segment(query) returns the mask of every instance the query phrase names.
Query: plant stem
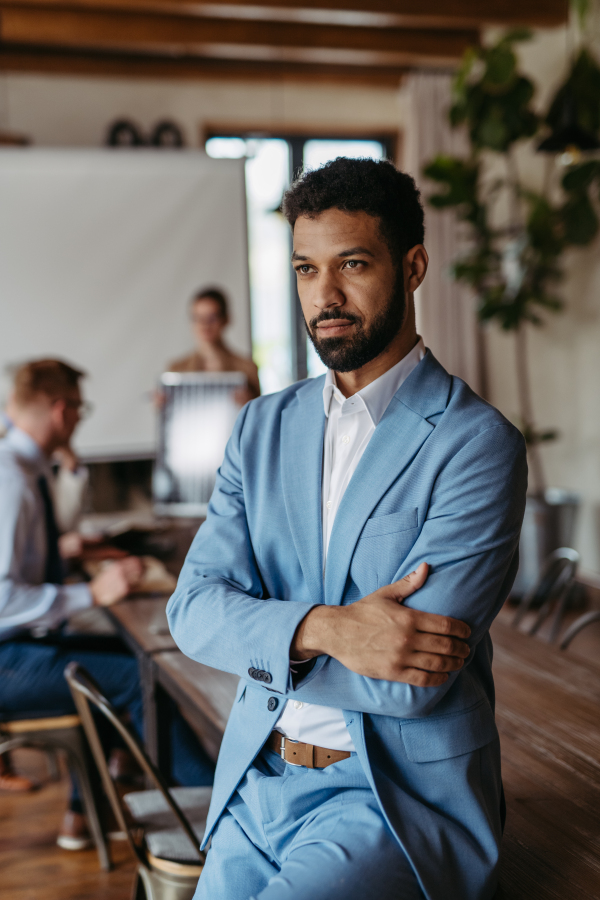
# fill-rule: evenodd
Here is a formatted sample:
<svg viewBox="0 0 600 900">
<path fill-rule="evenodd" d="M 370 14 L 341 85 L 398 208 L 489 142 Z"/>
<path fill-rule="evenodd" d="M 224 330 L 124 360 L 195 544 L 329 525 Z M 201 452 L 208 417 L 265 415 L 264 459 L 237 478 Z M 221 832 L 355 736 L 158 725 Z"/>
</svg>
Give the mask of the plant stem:
<svg viewBox="0 0 600 900">
<path fill-rule="evenodd" d="M 527 333 L 525 323 L 521 324 L 515 332 L 515 343 L 517 382 L 520 412 L 520 417 L 524 427 L 534 438 L 527 446 L 531 470 L 530 492 L 535 495 L 543 495 L 545 488 L 545 480 L 539 445 L 535 442 L 535 430 L 529 373 L 527 362 Z"/>
</svg>

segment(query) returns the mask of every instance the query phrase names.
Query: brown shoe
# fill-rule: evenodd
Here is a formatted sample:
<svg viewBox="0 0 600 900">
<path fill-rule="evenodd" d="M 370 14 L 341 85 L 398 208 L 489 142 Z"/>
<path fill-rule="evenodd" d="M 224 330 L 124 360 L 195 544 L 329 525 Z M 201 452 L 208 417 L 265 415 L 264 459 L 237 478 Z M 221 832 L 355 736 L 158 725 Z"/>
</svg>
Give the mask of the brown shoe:
<svg viewBox="0 0 600 900">
<path fill-rule="evenodd" d="M 58 846 L 65 850 L 76 851 L 87 849 L 93 846 L 93 841 L 89 833 L 85 817 L 80 813 L 68 809 L 64 816 L 60 832 L 57 838 L 57 842 Z"/>
<path fill-rule="evenodd" d="M 0 791 L 4 791 L 14 793 L 22 793 L 29 792 L 36 789 L 37 785 L 29 779 L 14 772 L 9 758 L 5 756 L 0 756 Z"/>
</svg>

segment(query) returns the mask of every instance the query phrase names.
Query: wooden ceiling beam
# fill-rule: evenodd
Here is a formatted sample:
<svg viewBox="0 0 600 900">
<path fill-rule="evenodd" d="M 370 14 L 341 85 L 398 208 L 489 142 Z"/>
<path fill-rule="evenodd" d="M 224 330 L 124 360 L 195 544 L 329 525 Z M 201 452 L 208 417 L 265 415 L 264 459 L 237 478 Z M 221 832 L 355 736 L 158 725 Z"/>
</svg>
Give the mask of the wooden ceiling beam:
<svg viewBox="0 0 600 900">
<path fill-rule="evenodd" d="M 208 3 L 201 0 L 10 0 L 10 6 L 27 6 L 102 9 L 145 12 L 151 11 L 209 18 L 232 18 L 260 21 L 289 21 L 352 26 L 411 27 L 471 28 L 489 24 L 551 27 L 563 24 L 568 19 L 568 0 L 527 0 L 526 4 L 518 0 L 401 0 L 214 0 Z"/>
<path fill-rule="evenodd" d="M 271 61 L 256 62 L 188 57 L 173 58 L 91 52 L 81 52 L 46 48 L 10 47 L 4 46 L 0 51 L 0 72 L 32 72 L 50 74 L 156 79 L 272 81 L 337 84 L 397 88 L 406 69 L 399 67 L 378 67 L 308 64 Z"/>
<path fill-rule="evenodd" d="M 299 63 L 396 67 L 426 63 L 437 65 L 450 63 L 460 58 L 466 47 L 478 41 L 478 32 L 474 30 L 453 31 L 418 29 L 382 29 L 358 27 L 351 28 L 327 25 L 316 27 L 302 23 L 261 22 L 173 16 L 161 14 L 138 14 L 77 9 L 18 7 L 3 5 L 1 9 L 0 36 L 3 44 L 37 47 L 62 47 L 179 56 Z"/>
</svg>

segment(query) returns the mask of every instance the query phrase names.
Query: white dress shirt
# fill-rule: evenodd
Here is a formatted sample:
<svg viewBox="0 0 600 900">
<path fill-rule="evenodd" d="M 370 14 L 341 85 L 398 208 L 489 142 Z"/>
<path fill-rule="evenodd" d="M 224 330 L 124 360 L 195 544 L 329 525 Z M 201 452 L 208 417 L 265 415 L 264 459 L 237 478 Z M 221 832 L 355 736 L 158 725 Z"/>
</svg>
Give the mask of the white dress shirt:
<svg viewBox="0 0 600 900">
<path fill-rule="evenodd" d="M 92 605 L 92 597 L 86 584 L 60 585 L 44 583 L 44 577 L 48 547 L 46 532 L 44 503 L 38 487 L 38 478 L 43 475 L 52 485 L 52 475 L 47 459 L 30 435 L 13 426 L 0 442 L 0 641 L 8 639 L 21 630 L 26 629 L 43 632 L 56 627 L 73 614 Z"/>
<path fill-rule="evenodd" d="M 336 515 L 346 489 L 361 458 L 377 426 L 394 395 L 426 353 L 421 337 L 415 347 L 398 363 L 377 379 L 349 398 L 345 398 L 337 386 L 334 374 L 330 369 L 326 375 L 323 397 L 326 420 L 324 439 L 322 494 L 323 561 L 325 567 L 330 539 Z M 291 700 L 286 703 L 274 728 L 291 739 L 331 749 L 351 751 L 355 749 L 340 709 Z"/>
</svg>

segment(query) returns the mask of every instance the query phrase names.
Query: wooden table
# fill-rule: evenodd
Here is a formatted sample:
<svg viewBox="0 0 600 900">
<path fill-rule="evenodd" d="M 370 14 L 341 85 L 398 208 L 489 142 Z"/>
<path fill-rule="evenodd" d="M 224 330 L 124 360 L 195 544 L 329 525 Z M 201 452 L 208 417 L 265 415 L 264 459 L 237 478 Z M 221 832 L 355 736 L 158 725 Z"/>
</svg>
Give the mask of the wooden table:
<svg viewBox="0 0 600 900">
<path fill-rule="evenodd" d="M 165 692 L 179 705 L 183 714 L 200 738 L 208 755 L 216 761 L 228 716 L 233 703 L 239 676 L 221 672 L 191 660 L 179 651 L 169 631 L 166 614 L 167 596 L 131 598 L 111 607 L 108 612 L 121 637 L 137 658 L 140 674 L 144 708 L 144 739 L 146 750 L 155 764 L 160 765 L 161 759 L 167 752 L 167 747 L 161 745 L 160 725 Z"/>
<path fill-rule="evenodd" d="M 494 645 L 494 673 L 497 697 L 496 716 L 501 737 L 503 776 L 507 800 L 507 819 L 504 839 L 500 897 L 510 900 L 583 900 L 600 898 L 600 669 L 496 621 L 492 629 Z"/>
<path fill-rule="evenodd" d="M 498 723 L 501 737 L 503 774 L 507 801 L 507 818 L 499 899 L 515 900 L 600 900 L 600 667 L 518 632 L 498 620 L 492 628 Z M 138 658 L 144 691 L 146 742 L 148 752 L 155 761 L 160 759 L 159 730 L 161 696 L 165 693 L 174 699 L 199 736 L 211 758 L 216 759 L 238 681 L 237 677 L 199 664 L 182 655 L 169 634 L 165 612 L 167 597 L 126 600 L 109 611 L 120 633 Z"/>
</svg>

